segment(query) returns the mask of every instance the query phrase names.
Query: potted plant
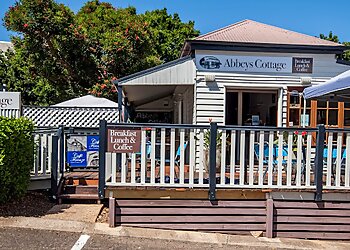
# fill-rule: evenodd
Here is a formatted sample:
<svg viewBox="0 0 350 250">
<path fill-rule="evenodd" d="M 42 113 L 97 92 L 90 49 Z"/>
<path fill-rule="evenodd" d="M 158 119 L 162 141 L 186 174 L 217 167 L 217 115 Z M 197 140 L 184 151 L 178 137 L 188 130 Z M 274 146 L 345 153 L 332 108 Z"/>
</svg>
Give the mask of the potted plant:
<svg viewBox="0 0 350 250">
<path fill-rule="evenodd" d="M 210 148 L 210 132 L 209 130 L 205 132 L 204 133 L 204 150 L 203 165 L 206 172 L 209 172 L 209 160 Z M 221 163 L 221 154 L 222 136 L 222 132 L 218 132 L 220 133 L 217 133 L 216 142 L 216 172 L 220 171 Z"/>
</svg>

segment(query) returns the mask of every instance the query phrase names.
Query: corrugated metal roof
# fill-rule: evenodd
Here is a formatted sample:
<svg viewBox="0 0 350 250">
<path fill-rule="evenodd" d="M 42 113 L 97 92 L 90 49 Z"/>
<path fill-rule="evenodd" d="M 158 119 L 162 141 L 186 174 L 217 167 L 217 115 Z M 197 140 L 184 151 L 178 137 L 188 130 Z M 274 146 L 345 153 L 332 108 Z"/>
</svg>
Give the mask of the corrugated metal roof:
<svg viewBox="0 0 350 250">
<path fill-rule="evenodd" d="M 315 37 L 284 29 L 277 27 L 261 23 L 251 20 L 244 20 L 228 26 L 208 33 L 200 36 L 194 39 L 195 40 L 217 41 L 224 42 L 249 43 L 281 44 L 296 45 L 305 45 L 328 46 L 342 46 L 340 44 Z"/>
</svg>

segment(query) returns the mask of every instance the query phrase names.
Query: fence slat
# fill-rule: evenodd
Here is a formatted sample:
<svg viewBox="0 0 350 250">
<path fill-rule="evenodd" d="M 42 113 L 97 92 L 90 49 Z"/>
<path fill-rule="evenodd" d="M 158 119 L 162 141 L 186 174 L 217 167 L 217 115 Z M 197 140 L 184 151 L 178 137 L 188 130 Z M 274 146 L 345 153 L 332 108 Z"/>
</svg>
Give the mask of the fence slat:
<svg viewBox="0 0 350 250">
<path fill-rule="evenodd" d="M 349 187 L 350 181 L 350 149 L 350 135 L 348 132 L 346 135 L 346 144 L 345 165 L 345 187 Z"/>
<path fill-rule="evenodd" d="M 48 162 L 47 166 L 46 173 L 49 174 L 51 173 L 52 157 L 52 135 L 49 135 L 48 138 Z"/>
<path fill-rule="evenodd" d="M 106 153 L 111 155 L 111 168 L 112 166 L 111 170 L 112 172 L 111 181 L 112 183 L 116 183 L 117 181 L 117 177 L 116 179 L 117 173 L 117 154 L 115 153 Z M 106 165 L 108 161 L 106 159 Z"/>
<path fill-rule="evenodd" d="M 264 164 L 264 146 L 265 148 L 264 139 L 264 131 L 260 131 L 259 138 L 259 160 L 258 158 L 259 163 L 259 167 L 258 174 L 259 178 L 258 183 L 259 185 L 263 185 L 264 179 L 263 172 L 264 174 L 264 168 L 263 170 Z"/>
<path fill-rule="evenodd" d="M 341 165 L 342 147 L 342 143 L 343 141 L 342 134 L 340 131 L 337 135 L 337 148 L 336 163 L 335 180 L 335 185 L 338 187 L 342 186 L 341 185 Z"/>
<path fill-rule="evenodd" d="M 292 184 L 292 165 L 293 147 L 293 134 L 292 132 L 288 132 L 288 151 L 287 168 L 287 185 L 289 188 Z"/>
<path fill-rule="evenodd" d="M 254 185 L 254 151 L 255 135 L 255 131 L 250 131 L 249 149 L 249 176 L 248 181 L 249 179 L 249 185 Z"/>
<path fill-rule="evenodd" d="M 41 136 L 40 151 L 40 167 L 39 165 L 38 173 L 42 175 L 44 171 L 46 161 L 46 154 L 45 156 L 46 150 L 46 144 L 45 146 L 46 142 L 46 134 L 42 134 Z"/>
<path fill-rule="evenodd" d="M 332 167 L 333 163 L 332 161 L 333 159 L 332 154 L 333 148 L 332 150 L 333 134 L 332 132 L 329 132 L 328 139 L 328 144 L 327 165 L 327 171 L 326 182 L 326 186 L 332 186 Z"/>
<path fill-rule="evenodd" d="M 239 181 L 240 179 L 239 183 L 240 185 L 244 185 L 245 169 L 245 130 L 241 131 L 240 142 L 240 170 L 239 177 L 240 175 Z"/>
<path fill-rule="evenodd" d="M 202 128 L 199 133 L 200 133 L 199 136 L 199 184 L 203 184 L 203 180 L 204 162 L 204 131 Z"/>
<path fill-rule="evenodd" d="M 170 184 L 174 184 L 175 166 L 175 158 L 174 160 L 175 154 L 175 129 L 173 128 L 171 129 L 170 148 Z"/>
<path fill-rule="evenodd" d="M 185 177 L 184 169 L 184 165 L 185 153 L 184 149 L 185 139 L 185 131 L 184 129 L 180 129 L 180 184 L 184 184 L 184 175 Z"/>
<path fill-rule="evenodd" d="M 221 140 L 221 163 L 220 178 L 220 182 L 223 186 L 225 184 L 225 180 L 226 164 L 226 130 L 224 130 L 222 131 Z"/>
<path fill-rule="evenodd" d="M 281 133 L 279 133 L 278 138 L 278 169 L 277 184 L 280 188 L 282 185 L 282 164 L 284 160 L 283 157 L 283 134 Z"/>
<path fill-rule="evenodd" d="M 231 130 L 231 156 L 230 173 L 230 185 L 234 185 L 235 183 L 235 163 L 236 145 L 236 132 L 235 130 Z"/>
<path fill-rule="evenodd" d="M 268 185 L 271 186 L 272 186 L 273 182 L 273 159 L 273 150 L 274 136 L 274 132 L 272 131 L 270 131 L 269 136 L 269 151 L 268 168 Z"/>
<path fill-rule="evenodd" d="M 165 183 L 165 139 L 166 133 L 165 128 L 162 128 L 161 131 L 161 136 L 160 159 L 160 183 L 163 184 Z"/>
<path fill-rule="evenodd" d="M 136 155 L 137 154 L 133 153 L 131 155 L 131 183 L 136 183 Z"/>
<path fill-rule="evenodd" d="M 305 181 L 305 185 L 309 187 L 310 185 L 311 167 L 311 149 L 312 135 L 311 133 L 307 133 L 307 140 L 306 157 L 306 172 Z"/>
<path fill-rule="evenodd" d="M 146 179 L 146 160 L 147 155 L 146 154 L 146 130 L 143 128 L 142 127 L 141 134 L 141 174 L 140 172 L 141 178 L 141 183 L 144 184 Z"/>
<path fill-rule="evenodd" d="M 194 179 L 195 161 L 195 156 L 196 158 L 195 149 L 195 143 L 196 143 L 194 134 L 195 132 L 192 128 L 190 131 L 190 143 L 189 141 L 190 147 L 190 160 L 189 165 L 189 184 L 192 185 L 194 184 Z"/>
<path fill-rule="evenodd" d="M 121 156 L 121 167 L 120 165 L 121 173 L 121 183 L 126 183 L 127 174 L 128 172 L 128 168 L 126 158 L 126 153 L 122 153 Z"/>
<path fill-rule="evenodd" d="M 296 186 L 299 187 L 301 186 L 301 181 L 302 157 L 302 135 L 300 132 L 297 136 L 297 161 L 296 178 Z"/>
<path fill-rule="evenodd" d="M 150 154 L 151 162 L 151 179 L 150 181 L 153 185 L 155 182 L 155 156 L 156 148 L 156 129 L 154 128 L 152 128 L 151 133 L 151 156 Z"/>
</svg>

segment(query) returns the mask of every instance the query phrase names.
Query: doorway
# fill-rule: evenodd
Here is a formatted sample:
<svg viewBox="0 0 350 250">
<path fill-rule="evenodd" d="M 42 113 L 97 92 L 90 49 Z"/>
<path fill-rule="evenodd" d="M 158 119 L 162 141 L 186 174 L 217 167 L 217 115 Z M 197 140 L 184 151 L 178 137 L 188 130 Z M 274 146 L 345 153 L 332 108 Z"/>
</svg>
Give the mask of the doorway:
<svg viewBox="0 0 350 250">
<path fill-rule="evenodd" d="M 230 91 L 226 93 L 226 125 L 234 125 L 257 126 L 277 126 L 277 91 Z"/>
</svg>

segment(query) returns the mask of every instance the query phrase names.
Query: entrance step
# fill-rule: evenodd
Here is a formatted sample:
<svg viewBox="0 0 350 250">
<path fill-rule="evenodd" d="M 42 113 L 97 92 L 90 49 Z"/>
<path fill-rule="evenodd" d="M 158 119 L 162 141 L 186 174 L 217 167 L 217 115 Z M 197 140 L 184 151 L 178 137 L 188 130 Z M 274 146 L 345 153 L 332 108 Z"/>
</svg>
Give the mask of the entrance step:
<svg viewBox="0 0 350 250">
<path fill-rule="evenodd" d="M 65 185 L 63 190 L 63 194 L 98 194 L 98 186 L 96 185 Z"/>
<path fill-rule="evenodd" d="M 76 200 L 99 200 L 98 194 L 62 194 L 58 196 L 59 200 L 69 199 Z"/>
</svg>

